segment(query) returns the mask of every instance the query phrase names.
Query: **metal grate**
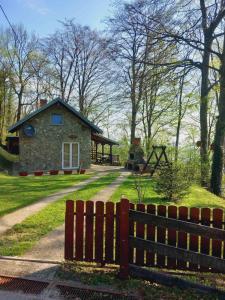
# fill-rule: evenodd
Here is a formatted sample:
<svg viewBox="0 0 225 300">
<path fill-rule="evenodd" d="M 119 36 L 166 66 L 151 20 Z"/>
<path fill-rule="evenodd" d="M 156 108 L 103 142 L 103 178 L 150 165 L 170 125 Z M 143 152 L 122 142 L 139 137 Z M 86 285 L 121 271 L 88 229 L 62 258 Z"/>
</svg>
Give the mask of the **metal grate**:
<svg viewBox="0 0 225 300">
<path fill-rule="evenodd" d="M 42 293 L 44 289 L 45 289 L 48 287 L 49 283 L 45 282 L 39 282 L 39 281 L 23 279 L 10 277 L 4 276 L 0 276 L 0 290 L 9 291 L 21 291 L 26 294 L 35 294 L 37 295 Z"/>
<path fill-rule="evenodd" d="M 33 279 L 29 279 L 21 278 L 6 276 L 0 276 L 0 291 L 21 292 L 25 294 L 36 295 L 44 294 L 47 292 L 49 299 L 61 299 L 70 300 L 74 299 L 79 300 L 105 300 L 103 299 L 112 300 L 136 300 L 140 298 L 133 296 L 124 293 L 120 293 L 112 291 L 104 290 L 96 288 L 96 289 L 91 288 L 87 287 L 76 287 L 68 285 L 53 283 L 45 282 Z"/>
<path fill-rule="evenodd" d="M 132 296 L 123 294 L 111 293 L 108 291 L 99 291 L 90 289 L 73 287 L 61 285 L 56 285 L 56 287 L 60 294 L 60 296 L 64 297 L 64 299 L 69 300 L 75 299 L 82 300 L 104 300 L 102 299 L 112 300 L 116 299 L 117 300 L 136 300 L 139 298 Z"/>
</svg>

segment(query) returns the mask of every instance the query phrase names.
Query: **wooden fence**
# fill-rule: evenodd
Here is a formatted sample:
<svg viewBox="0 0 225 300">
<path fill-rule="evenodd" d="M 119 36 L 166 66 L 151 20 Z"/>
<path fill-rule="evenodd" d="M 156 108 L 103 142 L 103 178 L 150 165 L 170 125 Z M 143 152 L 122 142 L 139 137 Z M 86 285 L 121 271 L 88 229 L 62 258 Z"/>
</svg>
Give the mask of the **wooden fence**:
<svg viewBox="0 0 225 300">
<path fill-rule="evenodd" d="M 121 276 L 126 277 L 127 268 L 128 264 L 135 264 L 141 266 L 151 266 L 163 268 L 186 270 L 215 271 L 225 272 L 225 246 L 224 211 L 219 209 L 178 207 L 174 206 L 131 204 L 127 199 L 122 199 L 120 203 L 115 204 L 111 202 L 104 203 L 99 201 L 95 203 L 90 201 L 84 202 L 80 200 L 75 202 L 68 199 L 66 206 L 65 247 L 65 259 L 94 262 L 121 264 Z"/>
</svg>

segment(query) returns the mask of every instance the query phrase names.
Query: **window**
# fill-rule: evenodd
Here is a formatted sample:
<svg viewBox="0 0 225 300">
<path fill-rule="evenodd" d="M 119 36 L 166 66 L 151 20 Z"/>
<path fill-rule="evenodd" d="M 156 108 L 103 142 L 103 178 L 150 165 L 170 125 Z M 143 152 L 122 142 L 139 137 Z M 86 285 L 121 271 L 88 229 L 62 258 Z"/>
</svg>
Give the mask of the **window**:
<svg viewBox="0 0 225 300">
<path fill-rule="evenodd" d="M 51 119 L 51 124 L 54 125 L 62 125 L 63 123 L 63 118 L 61 114 L 52 114 Z"/>
<path fill-rule="evenodd" d="M 28 124 L 24 126 L 23 130 L 24 134 L 28 137 L 33 137 L 35 135 L 36 131 L 34 127 L 32 125 Z"/>
</svg>

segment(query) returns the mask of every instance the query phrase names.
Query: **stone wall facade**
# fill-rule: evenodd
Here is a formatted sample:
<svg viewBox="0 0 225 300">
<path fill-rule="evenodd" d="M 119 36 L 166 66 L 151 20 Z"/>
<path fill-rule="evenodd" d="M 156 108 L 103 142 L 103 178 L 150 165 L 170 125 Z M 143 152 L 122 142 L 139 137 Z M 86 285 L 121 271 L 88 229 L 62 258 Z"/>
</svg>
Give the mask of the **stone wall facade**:
<svg viewBox="0 0 225 300">
<path fill-rule="evenodd" d="M 62 146 L 64 142 L 78 142 L 80 151 L 79 162 L 82 162 L 82 168 L 89 168 L 91 161 L 91 129 L 68 110 L 60 104 L 57 104 L 48 108 L 31 119 L 26 123 L 23 124 L 23 126 L 19 131 L 20 143 L 20 166 L 18 171 L 23 171 L 32 172 L 38 170 L 42 170 L 46 171 L 51 170 L 62 170 Z M 63 125 L 51 125 L 51 115 L 54 113 L 63 115 Z M 27 137 L 23 132 L 23 128 L 27 124 L 32 125 L 36 131 L 35 136 L 31 137 Z"/>
</svg>

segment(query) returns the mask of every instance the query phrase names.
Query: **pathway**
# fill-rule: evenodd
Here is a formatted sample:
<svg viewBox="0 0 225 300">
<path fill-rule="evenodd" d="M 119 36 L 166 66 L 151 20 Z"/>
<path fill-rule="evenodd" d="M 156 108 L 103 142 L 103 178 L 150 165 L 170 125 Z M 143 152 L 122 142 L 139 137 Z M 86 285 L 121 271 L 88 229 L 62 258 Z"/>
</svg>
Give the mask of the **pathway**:
<svg viewBox="0 0 225 300">
<path fill-rule="evenodd" d="M 38 242 L 39 243 L 23 256 L 30 259 L 45 259 L 62 261 L 64 253 L 64 225 L 62 225 L 44 237 Z M 91 200 L 94 201 L 104 201 L 104 202 L 108 201 L 114 192 L 118 187 L 126 178 L 131 172 L 122 172 L 116 180 L 94 196 Z"/>
<path fill-rule="evenodd" d="M 92 177 L 89 179 L 83 181 L 71 187 L 64 189 L 44 198 L 35 203 L 25 207 L 17 210 L 0 218 L 0 234 L 4 233 L 5 231 L 9 229 L 16 224 L 20 223 L 25 219 L 30 216 L 36 213 L 48 205 L 48 204 L 53 202 L 72 192 L 74 192 L 80 189 L 99 178 L 99 177 L 104 175 L 108 173 L 105 172 Z"/>
</svg>

